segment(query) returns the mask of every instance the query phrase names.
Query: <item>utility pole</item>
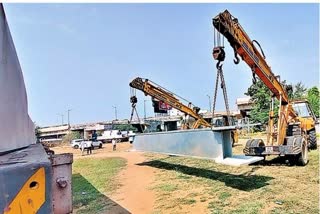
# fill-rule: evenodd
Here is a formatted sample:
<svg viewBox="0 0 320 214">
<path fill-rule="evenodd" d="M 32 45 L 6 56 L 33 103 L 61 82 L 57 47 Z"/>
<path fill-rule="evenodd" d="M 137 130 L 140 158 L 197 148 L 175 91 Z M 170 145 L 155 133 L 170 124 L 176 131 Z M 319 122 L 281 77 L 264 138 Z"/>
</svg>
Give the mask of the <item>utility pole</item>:
<svg viewBox="0 0 320 214">
<path fill-rule="evenodd" d="M 211 113 L 211 98 L 208 94 L 207 96 L 209 100 L 209 110 Z"/>
<path fill-rule="evenodd" d="M 68 119 L 67 117 L 68 121 L 68 125 L 70 128 L 70 111 L 73 109 L 68 109 L 67 111 L 67 115 Z"/>
<path fill-rule="evenodd" d="M 149 100 L 144 100 L 144 119 L 146 119 L 146 102 Z"/>
<path fill-rule="evenodd" d="M 114 120 L 117 120 L 117 107 L 116 106 L 112 106 L 115 110 L 115 117 L 116 119 Z"/>
</svg>

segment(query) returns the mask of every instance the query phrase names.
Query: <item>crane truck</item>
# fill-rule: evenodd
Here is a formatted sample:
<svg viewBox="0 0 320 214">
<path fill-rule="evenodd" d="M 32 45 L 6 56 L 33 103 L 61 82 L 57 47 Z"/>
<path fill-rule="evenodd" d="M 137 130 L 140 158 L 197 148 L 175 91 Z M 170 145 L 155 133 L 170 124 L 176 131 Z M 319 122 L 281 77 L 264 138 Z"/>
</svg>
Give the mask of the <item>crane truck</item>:
<svg viewBox="0 0 320 214">
<path fill-rule="evenodd" d="M 254 83 L 256 80 L 256 75 L 264 83 L 271 92 L 271 103 L 270 107 L 267 137 L 266 143 L 261 139 L 252 139 L 248 140 L 243 151 L 247 156 L 261 156 L 274 155 L 287 156 L 291 163 L 305 166 L 308 162 L 308 149 L 317 149 L 315 126 L 316 118 L 307 100 L 290 100 L 287 91 L 290 88 L 281 84 L 280 77 L 275 75 L 268 64 L 260 44 L 255 40 L 251 40 L 240 24 L 237 18 L 233 17 L 227 9 L 213 18 L 213 23 L 215 35 L 215 46 L 213 49 L 213 57 L 217 61 L 217 69 L 225 59 L 224 42 L 220 40 L 226 38 L 233 49 L 235 58 L 233 63 L 238 64 L 240 61 L 239 56 L 250 68 L 252 72 Z M 275 103 L 275 99 L 279 99 L 279 108 L 278 113 L 274 112 Z"/>
</svg>

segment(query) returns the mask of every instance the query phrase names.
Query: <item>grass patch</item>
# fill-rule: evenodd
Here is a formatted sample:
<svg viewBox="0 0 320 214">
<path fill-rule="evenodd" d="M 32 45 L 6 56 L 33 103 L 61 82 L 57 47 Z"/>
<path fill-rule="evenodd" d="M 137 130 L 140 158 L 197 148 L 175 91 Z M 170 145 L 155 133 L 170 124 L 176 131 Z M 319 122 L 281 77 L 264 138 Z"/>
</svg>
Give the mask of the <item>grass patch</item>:
<svg viewBox="0 0 320 214">
<path fill-rule="evenodd" d="M 180 204 L 186 205 L 190 205 L 196 203 L 197 201 L 195 199 L 181 198 L 178 200 Z"/>
<path fill-rule="evenodd" d="M 87 158 L 85 159 L 79 159 L 74 161 L 73 166 L 72 184 L 73 192 L 73 201 L 74 209 L 79 213 L 98 213 L 106 209 L 107 209 L 108 205 L 114 203 L 102 193 L 109 193 L 113 191 L 117 188 L 119 184 L 114 178 L 119 171 L 126 165 L 126 160 L 121 158 L 114 158 L 92 159 Z"/>
<path fill-rule="evenodd" d="M 155 187 L 162 187 L 157 189 L 155 206 L 157 210 L 164 211 L 168 213 L 176 213 L 188 211 L 188 206 L 200 205 L 207 209 L 207 213 L 297 213 L 319 213 L 319 192 L 314 190 L 319 189 L 319 156 L 318 151 L 309 151 L 309 163 L 306 167 L 296 166 L 288 166 L 283 162 L 274 162 L 267 164 L 261 164 L 246 166 L 235 167 L 217 164 L 212 161 L 185 157 L 174 157 L 156 154 L 153 158 L 152 154 L 148 154 L 148 161 L 142 164 L 157 169 Z M 235 148 L 237 154 L 241 154 L 243 147 L 243 143 Z M 278 201 L 284 202 L 279 205 Z M 182 208 L 178 205 L 184 205 Z"/>
<path fill-rule="evenodd" d="M 177 190 L 177 185 L 173 184 L 162 184 L 157 187 L 157 189 L 161 190 L 159 191 L 171 192 Z"/>
<path fill-rule="evenodd" d="M 222 192 L 221 194 L 220 192 L 219 199 L 223 201 L 230 197 L 232 195 L 228 192 Z"/>
<path fill-rule="evenodd" d="M 259 212 L 263 206 L 263 204 L 259 202 L 255 201 L 253 202 L 243 202 L 239 207 L 229 213 L 240 214 L 238 213 L 249 214 L 254 214 L 259 213 Z"/>
</svg>

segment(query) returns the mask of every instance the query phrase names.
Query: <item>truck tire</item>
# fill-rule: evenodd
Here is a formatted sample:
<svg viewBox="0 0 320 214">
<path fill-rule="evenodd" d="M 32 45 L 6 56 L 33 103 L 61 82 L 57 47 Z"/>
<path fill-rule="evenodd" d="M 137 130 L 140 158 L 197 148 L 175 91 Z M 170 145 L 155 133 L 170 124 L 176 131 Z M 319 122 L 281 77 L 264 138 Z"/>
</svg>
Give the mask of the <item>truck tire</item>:
<svg viewBox="0 0 320 214">
<path fill-rule="evenodd" d="M 308 148 L 311 150 L 316 150 L 317 148 L 317 139 L 315 130 L 313 130 L 309 132 L 308 143 Z"/>
<path fill-rule="evenodd" d="M 301 145 L 301 153 L 297 155 L 297 162 L 296 160 L 297 165 L 302 166 L 303 166 L 307 165 L 309 161 L 308 156 L 308 147 L 306 141 L 301 137 L 297 137 L 296 142 Z"/>
<path fill-rule="evenodd" d="M 262 139 L 255 139 L 251 142 L 251 146 L 256 147 L 264 147 L 265 145 Z"/>
<path fill-rule="evenodd" d="M 102 143 L 100 143 L 99 146 L 100 150 L 102 147 Z"/>
<path fill-rule="evenodd" d="M 77 149 L 80 147 L 77 145 L 76 145 L 72 148 Z"/>
</svg>

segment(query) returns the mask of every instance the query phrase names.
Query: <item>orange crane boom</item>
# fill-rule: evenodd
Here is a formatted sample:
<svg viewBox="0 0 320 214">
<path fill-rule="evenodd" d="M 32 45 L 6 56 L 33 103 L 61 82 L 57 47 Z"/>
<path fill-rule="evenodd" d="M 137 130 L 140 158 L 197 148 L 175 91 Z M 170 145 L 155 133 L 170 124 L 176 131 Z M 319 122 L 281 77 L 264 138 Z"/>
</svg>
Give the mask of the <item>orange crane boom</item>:
<svg viewBox="0 0 320 214">
<path fill-rule="evenodd" d="M 202 116 L 198 113 L 200 109 L 200 108 L 193 106 L 192 108 L 192 104 L 190 101 L 187 106 L 181 102 L 173 93 L 147 79 L 143 79 L 143 78 L 138 77 L 136 78 L 129 83 L 130 87 L 137 89 L 145 93 L 145 94 L 157 99 L 157 100 L 162 101 L 168 104 L 174 108 L 196 119 L 196 121 L 193 125 L 192 128 L 207 127 L 211 127 L 211 124 L 204 120 Z"/>
<path fill-rule="evenodd" d="M 298 156 L 299 162 L 303 165 L 307 164 L 307 152 L 306 145 L 316 148 L 315 133 L 315 124 L 314 115 L 307 101 L 290 101 L 287 91 L 287 88 L 282 85 L 280 81 L 280 77 L 275 75 L 267 63 L 262 49 L 259 43 L 255 40 L 251 40 L 236 18 L 231 15 L 227 9 L 213 18 L 213 25 L 217 31 L 218 46 L 214 47 L 213 52 L 214 59 L 218 60 L 217 68 L 221 70 L 220 62 L 224 61 L 225 57 L 224 47 L 221 43 L 220 33 L 227 39 L 234 51 L 235 61 L 236 65 L 240 61 L 238 55 L 250 67 L 253 75 L 254 83 L 256 74 L 262 82 L 270 89 L 272 98 L 271 107 L 269 117 L 267 141 L 267 145 L 260 139 L 248 141 L 245 150 L 246 155 L 261 155 L 263 156 L 273 154 Z M 274 97 L 280 101 L 278 116 L 277 127 L 274 127 Z M 295 110 L 299 108 L 303 108 L 307 114 L 298 114 Z M 259 46 L 261 52 L 256 48 L 255 43 Z"/>
</svg>

